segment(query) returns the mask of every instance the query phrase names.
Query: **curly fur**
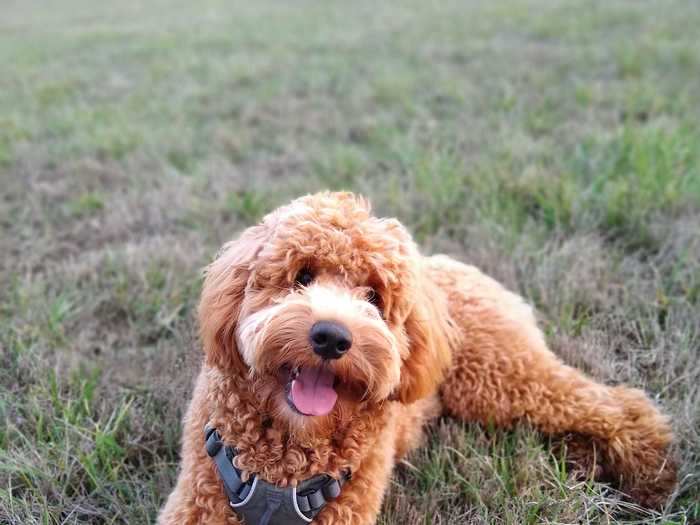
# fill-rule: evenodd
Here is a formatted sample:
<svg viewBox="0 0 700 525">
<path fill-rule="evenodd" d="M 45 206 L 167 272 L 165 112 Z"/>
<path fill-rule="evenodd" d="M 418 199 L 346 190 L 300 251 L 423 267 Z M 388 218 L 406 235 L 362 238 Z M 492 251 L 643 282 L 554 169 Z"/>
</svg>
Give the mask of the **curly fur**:
<svg viewBox="0 0 700 525">
<path fill-rule="evenodd" d="M 283 487 L 322 472 L 337 477 L 347 468 L 354 474 L 339 498 L 326 506 L 313 522 L 325 524 L 374 524 L 396 460 L 421 443 L 423 424 L 443 412 L 464 420 L 507 427 L 524 420 L 548 435 L 570 435 L 571 459 L 618 485 L 641 505 L 661 506 L 676 484 L 676 467 L 669 455 L 672 434 L 667 420 L 641 390 L 601 385 L 563 363 L 549 351 L 528 304 L 477 269 L 443 256 L 423 257 L 399 221 L 372 217 L 367 201 L 348 193 L 322 193 L 303 197 L 271 213 L 224 248 L 206 272 L 199 311 L 200 332 L 205 358 L 184 423 L 182 465 L 178 482 L 159 517 L 159 524 L 238 524 L 203 446 L 202 429 L 208 421 L 218 429 L 226 442 L 241 451 L 235 461 L 246 477 L 254 473 Z M 326 416 L 304 416 L 290 409 L 279 376 L 286 366 L 321 366 L 308 341 L 310 326 L 319 319 L 341 322 L 353 333 L 353 347 L 331 365 L 338 380 L 338 402 Z M 309 268 L 316 279 L 306 287 L 295 286 L 295 275 Z M 370 289 L 380 302 L 367 300 Z"/>
</svg>

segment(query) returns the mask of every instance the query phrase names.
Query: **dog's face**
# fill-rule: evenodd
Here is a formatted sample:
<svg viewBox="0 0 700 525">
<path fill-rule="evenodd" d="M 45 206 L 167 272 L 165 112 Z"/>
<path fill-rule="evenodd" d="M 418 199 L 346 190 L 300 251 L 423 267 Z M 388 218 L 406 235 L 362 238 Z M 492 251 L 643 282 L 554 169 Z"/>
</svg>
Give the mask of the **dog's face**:
<svg viewBox="0 0 700 525">
<path fill-rule="evenodd" d="M 207 271 L 200 308 L 200 323 L 208 364 L 223 371 L 244 370 L 254 391 L 275 417 L 283 417 L 295 426 L 311 425 L 329 418 L 343 418 L 356 412 L 366 403 L 380 403 L 392 397 L 408 403 L 433 391 L 447 363 L 446 315 L 431 297 L 422 274 L 421 259 L 406 230 L 396 221 L 371 217 L 366 202 L 347 193 L 324 193 L 299 199 L 265 217 L 262 223 L 246 230 L 239 239 L 228 244 Z"/>
</svg>

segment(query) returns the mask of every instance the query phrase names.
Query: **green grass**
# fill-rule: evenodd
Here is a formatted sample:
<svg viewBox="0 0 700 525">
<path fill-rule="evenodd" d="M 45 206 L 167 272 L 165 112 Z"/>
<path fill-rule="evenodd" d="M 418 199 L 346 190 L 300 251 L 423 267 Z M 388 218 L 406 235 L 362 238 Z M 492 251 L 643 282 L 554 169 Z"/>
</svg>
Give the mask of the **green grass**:
<svg viewBox="0 0 700 525">
<path fill-rule="evenodd" d="M 0 368 L 0 524 L 151 523 L 175 479 L 181 418 L 199 358 L 193 312 L 200 288 L 200 270 L 222 243 L 267 211 L 297 195 L 326 188 L 355 190 L 370 197 L 378 213 L 400 218 L 427 252 L 442 251 L 480 266 L 537 305 L 552 350 L 601 381 L 645 387 L 672 416 L 682 463 L 680 488 L 661 514 L 633 509 L 606 485 L 577 481 L 554 446 L 526 427 L 508 434 L 441 419 L 430 431 L 427 444 L 396 471 L 380 524 L 543 523 L 629 523 L 688 524 L 700 522 L 700 113 L 700 7 L 691 2 L 551 2 L 527 0 L 395 4 L 311 2 L 121 2 L 116 5 L 74 0 L 60 4 L 15 3 L 5 6 L 0 24 Z"/>
</svg>

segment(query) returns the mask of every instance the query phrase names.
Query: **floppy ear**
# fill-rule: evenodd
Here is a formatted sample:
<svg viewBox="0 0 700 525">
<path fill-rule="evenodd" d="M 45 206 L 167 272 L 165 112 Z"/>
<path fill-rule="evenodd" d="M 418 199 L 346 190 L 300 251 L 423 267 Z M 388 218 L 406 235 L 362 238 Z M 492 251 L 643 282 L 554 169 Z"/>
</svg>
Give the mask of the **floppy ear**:
<svg viewBox="0 0 700 525">
<path fill-rule="evenodd" d="M 457 332 L 447 310 L 447 300 L 441 290 L 437 290 L 435 285 L 427 281 L 421 271 L 417 277 L 418 282 L 413 294 L 413 305 L 404 323 L 409 345 L 409 353 L 402 363 L 400 384 L 395 396 L 403 403 L 411 403 L 428 396 L 436 392 L 451 362 L 451 345 L 456 344 Z"/>
<path fill-rule="evenodd" d="M 264 223 L 249 228 L 243 232 L 238 239 L 225 244 L 217 258 L 205 270 L 205 277 L 198 312 L 201 338 L 204 348 L 207 365 L 225 369 L 236 368 L 243 371 L 245 367 L 237 348 L 235 331 L 252 265 L 270 232 L 270 228 Z"/>
</svg>

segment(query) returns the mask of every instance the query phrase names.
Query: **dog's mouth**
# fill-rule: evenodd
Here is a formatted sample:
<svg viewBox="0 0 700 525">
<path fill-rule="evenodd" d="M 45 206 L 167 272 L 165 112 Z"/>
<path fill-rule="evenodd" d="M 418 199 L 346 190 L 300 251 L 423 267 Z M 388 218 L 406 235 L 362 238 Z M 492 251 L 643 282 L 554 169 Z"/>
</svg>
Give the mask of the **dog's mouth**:
<svg viewBox="0 0 700 525">
<path fill-rule="evenodd" d="M 308 366 L 300 367 L 283 367 L 280 374 L 285 382 L 286 399 L 291 408 L 300 414 L 307 416 L 323 416 L 331 412 L 337 400 L 338 395 L 336 391 L 337 378 L 327 365 L 319 367 Z"/>
</svg>

